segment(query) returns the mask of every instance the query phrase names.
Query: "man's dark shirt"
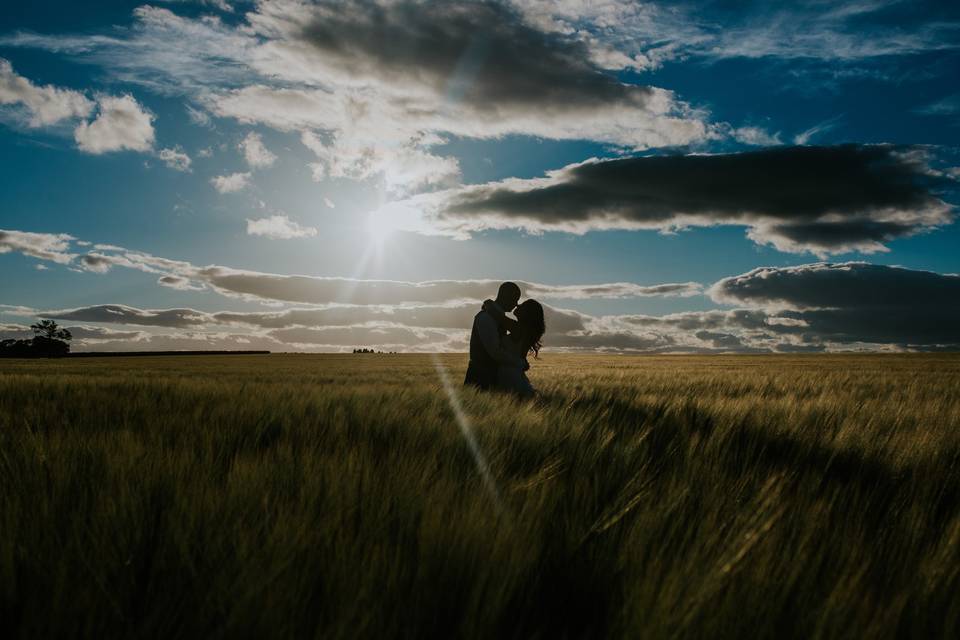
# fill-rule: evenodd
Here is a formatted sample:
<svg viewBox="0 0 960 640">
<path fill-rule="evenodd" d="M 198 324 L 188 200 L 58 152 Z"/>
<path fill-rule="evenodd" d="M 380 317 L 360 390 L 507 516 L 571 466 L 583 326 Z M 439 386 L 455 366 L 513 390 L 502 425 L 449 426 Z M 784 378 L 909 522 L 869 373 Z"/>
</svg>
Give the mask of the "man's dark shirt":
<svg viewBox="0 0 960 640">
<path fill-rule="evenodd" d="M 506 330 L 497 323 L 490 314 L 481 310 L 474 318 L 470 341 L 470 358 L 464 384 L 473 385 L 481 389 L 490 389 L 496 386 L 498 368 L 500 363 L 514 358 L 500 349 L 499 340 L 506 334 Z M 496 344 L 491 344 L 494 340 L 493 327 L 496 331 L 495 340 Z"/>
</svg>

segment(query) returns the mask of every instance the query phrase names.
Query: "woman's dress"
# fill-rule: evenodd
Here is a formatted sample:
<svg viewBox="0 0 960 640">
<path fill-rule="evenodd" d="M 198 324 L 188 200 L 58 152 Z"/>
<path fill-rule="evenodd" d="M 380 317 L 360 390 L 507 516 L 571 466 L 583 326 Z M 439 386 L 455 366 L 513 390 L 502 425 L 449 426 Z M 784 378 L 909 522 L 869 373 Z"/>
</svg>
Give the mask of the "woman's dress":
<svg viewBox="0 0 960 640">
<path fill-rule="evenodd" d="M 526 353 L 522 353 L 522 347 L 516 339 L 509 335 L 501 337 L 501 347 L 505 350 L 518 356 L 518 365 L 511 365 L 501 364 L 498 369 L 497 386 L 501 390 L 513 392 L 523 397 L 532 397 L 536 392 L 525 373 L 526 363 Z"/>
</svg>

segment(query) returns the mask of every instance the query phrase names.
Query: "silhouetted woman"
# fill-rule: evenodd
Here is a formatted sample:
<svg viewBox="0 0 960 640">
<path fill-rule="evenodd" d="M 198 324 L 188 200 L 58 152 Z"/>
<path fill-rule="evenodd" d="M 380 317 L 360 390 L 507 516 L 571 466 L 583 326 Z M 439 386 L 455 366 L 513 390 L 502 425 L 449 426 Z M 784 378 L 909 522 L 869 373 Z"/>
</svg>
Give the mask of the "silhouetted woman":
<svg viewBox="0 0 960 640">
<path fill-rule="evenodd" d="M 540 303 L 532 299 L 528 299 L 517 307 L 514 312 L 516 320 L 507 317 L 489 300 L 484 302 L 484 309 L 489 313 L 507 330 L 507 334 L 501 339 L 501 348 L 519 356 L 523 362 L 522 366 L 511 366 L 503 364 L 499 366 L 497 377 L 497 388 L 515 393 L 523 397 L 532 397 L 536 393 L 525 372 L 530 367 L 526 359 L 531 352 L 536 358 L 542 345 L 541 340 L 545 332 L 545 324 L 543 308 Z"/>
</svg>

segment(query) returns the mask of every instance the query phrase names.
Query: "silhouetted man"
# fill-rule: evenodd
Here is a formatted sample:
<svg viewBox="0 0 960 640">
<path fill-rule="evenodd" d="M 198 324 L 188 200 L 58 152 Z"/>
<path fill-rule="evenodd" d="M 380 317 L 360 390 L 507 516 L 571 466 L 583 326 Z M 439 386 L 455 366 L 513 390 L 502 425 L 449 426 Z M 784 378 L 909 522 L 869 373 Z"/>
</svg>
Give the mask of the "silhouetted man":
<svg viewBox="0 0 960 640">
<path fill-rule="evenodd" d="M 498 368 L 501 363 L 514 365 L 519 358 L 501 348 L 501 338 L 507 333 L 490 314 L 482 309 L 474 318 L 470 342 L 470 359 L 464 383 L 466 385 L 473 385 L 481 389 L 490 389 L 496 386 Z M 520 288 L 512 282 L 504 282 L 499 288 L 495 303 L 502 313 L 514 311 L 521 296 Z"/>
</svg>

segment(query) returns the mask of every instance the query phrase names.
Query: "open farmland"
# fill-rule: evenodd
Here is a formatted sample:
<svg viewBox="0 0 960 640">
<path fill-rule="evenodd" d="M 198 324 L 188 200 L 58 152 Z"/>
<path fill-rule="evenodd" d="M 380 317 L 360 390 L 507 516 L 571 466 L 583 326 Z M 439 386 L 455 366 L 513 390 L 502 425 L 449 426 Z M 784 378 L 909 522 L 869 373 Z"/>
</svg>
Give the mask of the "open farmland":
<svg viewBox="0 0 960 640">
<path fill-rule="evenodd" d="M 478 637 L 958 637 L 960 626 L 960 357 L 951 355 L 683 356 L 644 357 L 544 355 L 529 373 L 544 396 L 532 404 L 460 388 L 467 358 L 461 355 L 293 355 L 0 361 L 0 620 L 4 637 Z M 452 397 L 440 380 L 448 372 Z"/>
</svg>

